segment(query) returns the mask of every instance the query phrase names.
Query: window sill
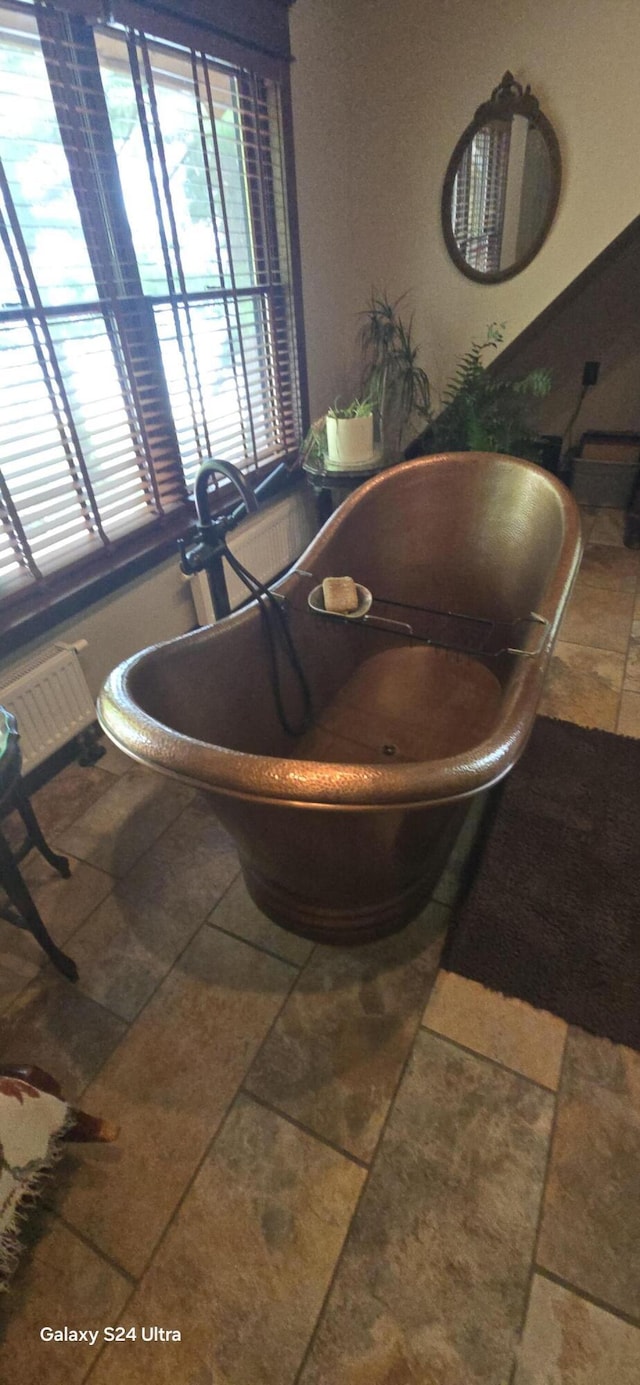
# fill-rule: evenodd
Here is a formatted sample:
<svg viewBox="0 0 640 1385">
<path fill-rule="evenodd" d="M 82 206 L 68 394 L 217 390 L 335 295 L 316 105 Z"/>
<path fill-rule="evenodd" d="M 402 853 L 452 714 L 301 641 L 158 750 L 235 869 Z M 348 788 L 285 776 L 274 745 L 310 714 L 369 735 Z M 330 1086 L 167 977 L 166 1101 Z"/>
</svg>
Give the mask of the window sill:
<svg viewBox="0 0 640 1385">
<path fill-rule="evenodd" d="M 177 538 L 182 537 L 193 522 L 193 507 L 186 505 L 158 525 L 130 536 L 109 554 L 101 552 L 52 577 L 38 587 L 8 599 L 5 606 L 0 608 L 0 656 L 5 657 L 30 641 L 52 630 L 54 626 L 72 617 L 172 556 L 177 556 Z"/>
<path fill-rule="evenodd" d="M 0 659 L 9 656 L 34 639 L 53 631 L 55 626 L 73 617 L 138 577 L 171 558 L 178 562 L 177 540 L 185 535 L 195 521 L 194 506 L 189 502 L 152 527 L 140 530 L 124 539 L 110 554 L 101 552 L 52 577 L 38 587 L 7 599 L 5 606 L 0 603 Z M 282 486 L 282 490 L 293 488 L 304 480 L 301 473 L 292 473 Z M 228 508 L 228 502 L 218 508 Z M 238 503 L 234 495 L 233 506 Z"/>
</svg>

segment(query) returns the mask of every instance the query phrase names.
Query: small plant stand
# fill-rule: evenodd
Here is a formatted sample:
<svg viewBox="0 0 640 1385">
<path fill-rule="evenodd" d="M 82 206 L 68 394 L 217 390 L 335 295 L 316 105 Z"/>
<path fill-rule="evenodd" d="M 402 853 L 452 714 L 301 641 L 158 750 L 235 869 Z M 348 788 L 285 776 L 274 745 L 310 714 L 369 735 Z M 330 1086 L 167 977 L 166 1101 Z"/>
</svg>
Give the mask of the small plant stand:
<svg viewBox="0 0 640 1385">
<path fill-rule="evenodd" d="M 303 469 L 314 492 L 316 501 L 316 513 L 318 528 L 322 526 L 344 499 L 362 484 L 380 472 L 381 467 L 378 459 L 370 469 L 360 468 L 356 471 L 336 470 L 327 470 L 312 461 L 303 462 Z"/>
</svg>

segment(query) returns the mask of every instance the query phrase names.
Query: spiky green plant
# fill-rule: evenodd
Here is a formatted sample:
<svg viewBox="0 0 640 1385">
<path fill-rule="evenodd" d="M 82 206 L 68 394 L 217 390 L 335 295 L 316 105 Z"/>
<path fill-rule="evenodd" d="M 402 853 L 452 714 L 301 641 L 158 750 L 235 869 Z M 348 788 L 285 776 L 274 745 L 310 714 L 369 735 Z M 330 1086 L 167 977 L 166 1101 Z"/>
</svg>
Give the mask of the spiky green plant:
<svg viewBox="0 0 640 1385">
<path fill-rule="evenodd" d="M 341 406 L 338 400 L 327 412 L 327 416 L 337 419 L 345 419 L 363 417 L 369 417 L 374 411 L 374 404 L 371 399 L 365 398 L 361 400 L 356 398 L 345 406 Z"/>
<path fill-rule="evenodd" d="M 368 398 L 356 399 L 343 407 L 338 399 L 324 416 L 316 420 L 311 424 L 300 450 L 299 460 L 301 465 L 310 464 L 314 469 L 322 466 L 327 449 L 326 426 L 326 417 L 330 416 L 336 419 L 345 419 L 370 416 L 375 413 L 375 402 Z"/>
<path fill-rule="evenodd" d="M 550 371 L 543 369 L 536 369 L 519 378 L 499 378 L 486 371 L 484 357 L 504 340 L 505 325 L 493 323 L 488 326 L 484 342 L 475 342 L 460 360 L 442 395 L 441 412 L 431 418 L 429 426 L 420 437 L 427 452 L 478 450 L 500 452 L 536 460 L 539 456 L 539 438 L 528 422 L 528 401 L 533 398 L 542 398 L 548 393 L 551 385 Z"/>
<path fill-rule="evenodd" d="M 427 373 L 418 363 L 418 348 L 412 339 L 413 323 L 411 318 L 407 326 L 399 315 L 398 310 L 406 295 L 391 303 L 386 295 L 373 290 L 363 315 L 364 320 L 358 337 L 363 359 L 362 390 L 376 405 L 379 417 L 382 446 L 388 461 L 393 454 L 401 455 L 403 436 L 408 429 L 417 427 L 418 420 L 430 417 L 430 388 Z"/>
<path fill-rule="evenodd" d="M 312 422 L 300 448 L 298 464 L 302 466 L 309 465 L 314 469 L 321 469 L 326 448 L 326 418 L 324 415 L 318 419 Z"/>
</svg>

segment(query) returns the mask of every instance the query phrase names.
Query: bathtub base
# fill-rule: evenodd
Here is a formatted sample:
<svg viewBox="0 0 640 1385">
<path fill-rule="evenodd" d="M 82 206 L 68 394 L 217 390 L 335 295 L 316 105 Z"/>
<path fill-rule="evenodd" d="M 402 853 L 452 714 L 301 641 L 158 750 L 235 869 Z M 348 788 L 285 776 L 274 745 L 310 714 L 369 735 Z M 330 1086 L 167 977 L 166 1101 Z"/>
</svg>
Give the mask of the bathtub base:
<svg viewBox="0 0 640 1385">
<path fill-rule="evenodd" d="M 369 942 L 399 931 L 411 921 L 429 901 L 440 872 L 424 881 L 418 882 L 400 896 L 378 907 L 359 910 L 316 910 L 299 901 L 295 901 L 282 890 L 256 876 L 249 868 L 243 867 L 243 875 L 249 894 L 260 910 L 280 926 L 291 932 L 315 942 L 337 945 L 350 945 Z"/>
<path fill-rule="evenodd" d="M 289 885 L 263 875 L 250 859 L 241 856 L 242 872 L 249 894 L 260 910 L 281 927 L 313 941 L 341 945 L 364 943 L 397 932 L 410 922 L 428 903 L 443 871 L 465 816 L 467 808 L 465 804 L 436 817 L 437 832 L 426 839 L 421 859 L 400 879 L 397 870 L 390 870 L 384 887 L 372 899 L 362 879 L 360 900 L 354 892 L 352 877 L 349 890 L 343 892 L 340 887 L 345 875 L 345 862 L 335 862 L 333 897 L 329 905 L 326 890 L 313 894 L 313 862 L 308 860 L 307 887 L 304 893 L 292 893 Z M 326 881 L 326 872 L 319 875 Z"/>
</svg>

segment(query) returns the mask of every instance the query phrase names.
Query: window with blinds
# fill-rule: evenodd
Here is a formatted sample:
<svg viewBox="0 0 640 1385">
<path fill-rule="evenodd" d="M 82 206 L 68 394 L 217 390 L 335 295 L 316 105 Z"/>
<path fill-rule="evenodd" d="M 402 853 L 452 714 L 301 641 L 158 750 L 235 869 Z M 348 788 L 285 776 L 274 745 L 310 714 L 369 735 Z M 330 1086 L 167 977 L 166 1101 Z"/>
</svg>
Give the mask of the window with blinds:
<svg viewBox="0 0 640 1385">
<path fill-rule="evenodd" d="M 0 595 L 12 596 L 183 506 L 202 458 L 217 455 L 253 472 L 293 453 L 301 430 L 280 96 L 278 83 L 198 50 L 161 42 L 134 29 L 98 24 L 46 7 L 0 7 Z"/>
<path fill-rule="evenodd" d="M 470 266 L 482 272 L 498 271 L 501 266 L 502 235 L 510 141 L 510 127 L 509 122 L 497 121 L 480 128 L 464 151 L 454 183 L 452 216 L 455 239 L 463 257 Z"/>
</svg>

